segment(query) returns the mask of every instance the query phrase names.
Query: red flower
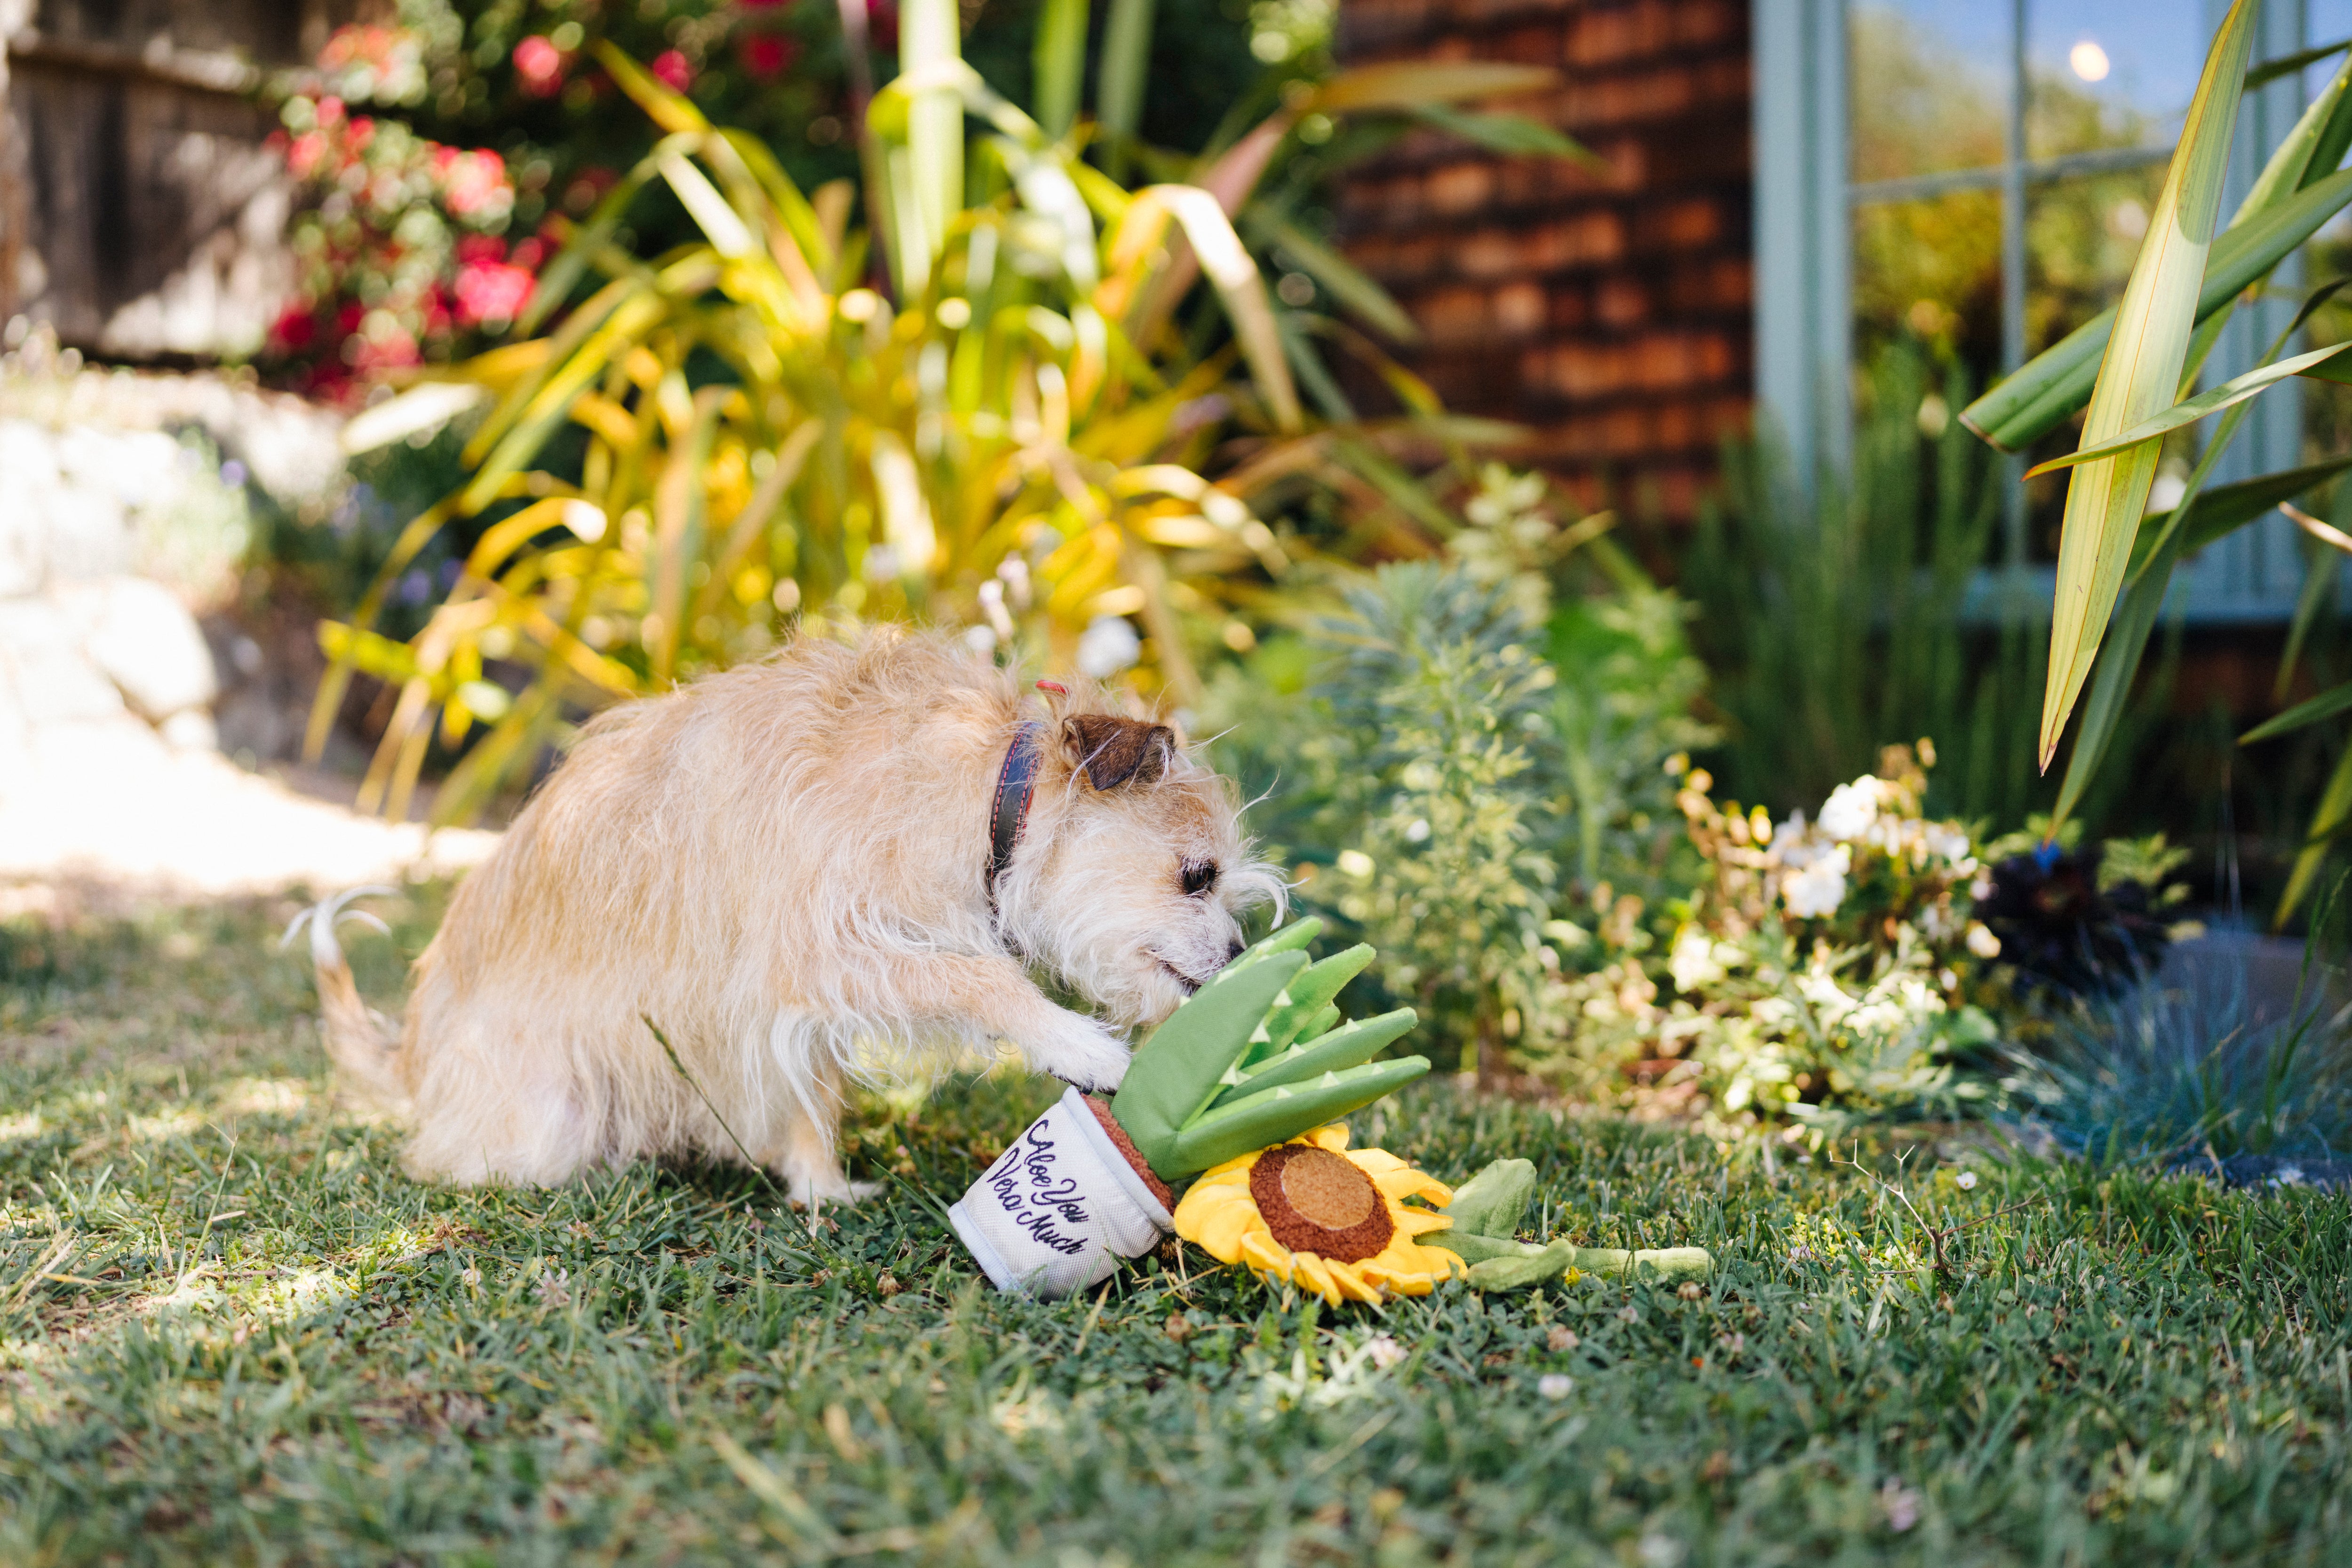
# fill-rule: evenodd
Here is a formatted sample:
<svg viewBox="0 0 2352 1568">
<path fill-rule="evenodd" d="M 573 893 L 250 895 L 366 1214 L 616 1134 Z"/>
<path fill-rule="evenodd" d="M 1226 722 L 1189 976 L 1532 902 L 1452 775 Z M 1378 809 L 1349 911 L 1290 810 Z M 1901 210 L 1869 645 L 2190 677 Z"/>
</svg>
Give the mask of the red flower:
<svg viewBox="0 0 2352 1568">
<path fill-rule="evenodd" d="M 688 91 L 693 79 L 691 67 L 683 53 L 676 49 L 669 49 L 657 56 L 649 65 L 649 73 L 678 93 Z"/>
<path fill-rule="evenodd" d="M 544 36 L 531 35 L 520 41 L 513 51 L 513 61 L 525 90 L 536 96 L 551 96 L 562 87 L 563 60 L 562 53 Z"/>
<path fill-rule="evenodd" d="M 496 262 L 469 263 L 459 270 L 455 288 L 456 317 L 461 325 L 510 322 L 528 303 L 535 280 L 524 268 Z"/>
<path fill-rule="evenodd" d="M 294 138 L 287 147 L 286 159 L 289 171 L 298 178 L 308 177 L 317 164 L 326 147 L 325 138 L 320 132 L 311 131 Z"/>
<path fill-rule="evenodd" d="M 765 79 L 776 78 L 789 69 L 799 53 L 798 40 L 767 34 L 755 34 L 742 39 L 740 53 L 745 69 L 755 78 Z"/>
<path fill-rule="evenodd" d="M 288 307 L 270 328 L 270 340 L 284 353 L 296 353 L 307 349 L 316 338 L 317 324 L 310 308 L 306 304 L 297 303 Z"/>
<path fill-rule="evenodd" d="M 451 213 L 463 218 L 499 203 L 501 196 L 510 196 L 501 158 L 493 151 L 482 150 L 459 153 L 440 165 L 446 183 L 446 202 Z"/>
</svg>

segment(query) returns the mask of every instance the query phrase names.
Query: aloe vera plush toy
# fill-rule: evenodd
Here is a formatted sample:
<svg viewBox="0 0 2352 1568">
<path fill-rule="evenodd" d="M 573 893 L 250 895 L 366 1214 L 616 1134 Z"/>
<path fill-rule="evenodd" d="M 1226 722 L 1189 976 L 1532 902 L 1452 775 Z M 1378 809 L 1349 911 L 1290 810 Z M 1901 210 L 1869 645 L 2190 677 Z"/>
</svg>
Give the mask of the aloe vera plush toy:
<svg viewBox="0 0 2352 1568">
<path fill-rule="evenodd" d="M 1118 1093 L 1108 1105 L 1071 1089 L 1009 1148 L 949 1211 L 957 1233 L 999 1289 L 1055 1297 L 1092 1285 L 1158 1243 L 1173 1226 L 1171 1186 L 1214 1166 L 1299 1138 L 1428 1073 L 1426 1058 L 1372 1059 L 1416 1023 L 1411 1008 L 1342 1026 L 1333 998 L 1374 956 L 1364 945 L 1311 963 L 1305 950 L 1321 928 L 1310 918 L 1286 927 L 1238 957 L 1160 1025 L 1139 1050 Z"/>
<path fill-rule="evenodd" d="M 1374 956 L 1364 945 L 1311 963 L 1305 950 L 1321 928 L 1312 918 L 1285 928 L 1242 954 L 1158 1026 L 1138 1053 L 1117 1096 L 1108 1103 L 1071 1089 L 1010 1147 L 949 1211 L 958 1234 L 999 1289 L 1055 1298 L 1093 1285 L 1177 1229 L 1214 1256 L 1341 1301 L 1424 1291 L 1450 1275 L 1487 1291 L 1523 1288 L 1578 1272 L 1677 1279 L 1706 1276 L 1712 1261 L 1702 1248 L 1630 1251 L 1521 1242 L 1514 1236 L 1535 1190 L 1535 1167 L 1523 1158 L 1497 1161 L 1454 1191 L 1378 1150 L 1349 1152 L 1340 1119 L 1429 1072 L 1424 1057 L 1373 1059 L 1417 1022 L 1410 1008 L 1341 1026 L 1334 997 Z M 1172 1184 L 1197 1179 L 1179 1213 Z"/>
</svg>

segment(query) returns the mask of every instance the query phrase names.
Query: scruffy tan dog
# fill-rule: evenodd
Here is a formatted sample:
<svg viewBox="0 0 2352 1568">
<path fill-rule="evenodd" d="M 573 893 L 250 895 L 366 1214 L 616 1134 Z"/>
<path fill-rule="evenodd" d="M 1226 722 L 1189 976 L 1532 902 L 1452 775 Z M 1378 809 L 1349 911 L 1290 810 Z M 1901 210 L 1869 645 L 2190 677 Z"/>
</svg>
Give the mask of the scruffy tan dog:
<svg viewBox="0 0 2352 1568">
<path fill-rule="evenodd" d="M 934 636 L 877 630 L 852 647 L 805 637 L 764 661 L 603 714 L 456 897 L 438 934 L 417 963 L 401 1040 L 362 1005 L 333 936 L 336 904 L 311 912 L 311 942 L 331 1053 L 341 1067 L 414 1121 L 408 1168 L 422 1179 L 554 1184 L 593 1165 L 685 1151 L 732 1160 L 736 1142 L 804 1200 L 856 1197 L 834 1152 L 845 1078 L 1013 1041 L 1032 1068 L 1090 1088 L 1117 1085 L 1129 1053 L 1109 1026 L 1056 1005 L 1030 980 L 1030 965 L 1052 973 L 1125 1028 L 1158 1021 L 1242 948 L 1237 912 L 1282 893 L 1272 869 L 1251 860 L 1225 782 L 1191 760 L 1171 729 L 1111 713 L 1099 694 L 1029 693 L 1018 679 Z M 667 1036 L 692 1082 L 673 1065 L 646 1020 Z"/>
</svg>

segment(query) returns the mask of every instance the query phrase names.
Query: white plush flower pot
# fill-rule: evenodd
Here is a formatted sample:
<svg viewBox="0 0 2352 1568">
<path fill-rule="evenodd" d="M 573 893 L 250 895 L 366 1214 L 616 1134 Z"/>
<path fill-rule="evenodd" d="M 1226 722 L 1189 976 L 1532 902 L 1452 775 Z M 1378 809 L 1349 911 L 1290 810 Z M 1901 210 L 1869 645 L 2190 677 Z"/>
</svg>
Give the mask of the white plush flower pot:
<svg viewBox="0 0 2352 1568">
<path fill-rule="evenodd" d="M 1107 1132 L 1083 1096 L 1074 1088 L 1017 1139 L 948 1212 L 955 1231 L 997 1288 L 1050 1300 L 1097 1284 L 1114 1271 L 1120 1258 L 1142 1256 L 1172 1230 L 1172 1216 Z"/>
</svg>

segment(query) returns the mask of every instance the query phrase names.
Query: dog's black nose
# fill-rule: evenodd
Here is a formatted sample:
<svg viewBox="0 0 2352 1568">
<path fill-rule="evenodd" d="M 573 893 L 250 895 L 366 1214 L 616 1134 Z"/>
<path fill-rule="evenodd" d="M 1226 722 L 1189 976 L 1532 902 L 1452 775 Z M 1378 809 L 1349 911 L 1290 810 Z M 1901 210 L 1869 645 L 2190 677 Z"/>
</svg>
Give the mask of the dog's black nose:
<svg viewBox="0 0 2352 1568">
<path fill-rule="evenodd" d="M 1237 936 L 1230 940 L 1225 962 L 1229 963 L 1239 956 L 1244 950 L 1244 945 L 1240 938 Z"/>
</svg>

